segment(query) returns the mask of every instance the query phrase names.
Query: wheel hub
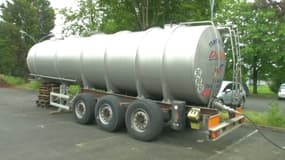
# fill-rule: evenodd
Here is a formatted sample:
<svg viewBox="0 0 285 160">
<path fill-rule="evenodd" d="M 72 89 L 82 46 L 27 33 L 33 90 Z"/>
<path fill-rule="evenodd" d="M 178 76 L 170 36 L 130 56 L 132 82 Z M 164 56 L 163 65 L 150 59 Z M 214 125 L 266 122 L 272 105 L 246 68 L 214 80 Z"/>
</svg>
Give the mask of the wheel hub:
<svg viewBox="0 0 285 160">
<path fill-rule="evenodd" d="M 145 112 L 147 111 L 141 110 L 140 110 L 136 112 L 131 116 L 131 120 L 133 128 L 138 132 L 144 132 L 148 125 L 149 121 L 149 117 L 147 113 Z"/>
<path fill-rule="evenodd" d="M 100 106 L 99 113 L 99 118 L 102 123 L 106 125 L 108 125 L 112 119 L 113 114 L 111 106 L 108 104 L 104 104 L 101 108 Z"/>
<path fill-rule="evenodd" d="M 82 119 L 86 112 L 86 107 L 84 103 L 85 102 L 79 102 L 75 107 L 75 112 L 76 116 L 80 119 Z"/>
</svg>

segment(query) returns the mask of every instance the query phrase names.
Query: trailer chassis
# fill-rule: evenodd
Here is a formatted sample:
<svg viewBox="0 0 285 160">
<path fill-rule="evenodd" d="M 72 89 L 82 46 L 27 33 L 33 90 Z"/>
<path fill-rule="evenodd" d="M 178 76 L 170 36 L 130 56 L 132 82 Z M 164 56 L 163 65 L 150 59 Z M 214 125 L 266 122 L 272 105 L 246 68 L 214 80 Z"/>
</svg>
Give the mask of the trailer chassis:
<svg viewBox="0 0 285 160">
<path fill-rule="evenodd" d="M 229 113 L 228 119 L 226 121 L 222 121 L 221 112 L 214 106 L 209 107 L 201 106 L 196 106 L 188 105 L 182 101 L 176 101 L 168 102 L 151 100 L 144 98 L 118 94 L 99 90 L 89 89 L 82 89 L 73 97 L 68 94 L 68 85 L 60 85 L 56 91 L 51 90 L 50 95 L 50 105 L 56 107 L 66 110 L 72 111 L 77 122 L 84 124 L 91 123 L 95 119 L 102 130 L 115 131 L 127 122 L 126 114 L 129 108 L 133 106 L 133 103 L 141 102 L 152 107 L 158 107 L 161 114 L 162 122 L 155 120 L 155 122 L 152 121 L 151 113 L 146 113 L 145 111 L 137 112 L 135 120 L 129 120 L 129 123 L 136 123 L 137 127 L 134 132 L 142 133 L 145 131 L 142 128 L 146 129 L 146 123 L 158 123 L 155 128 L 161 128 L 151 136 L 146 138 L 143 136 L 133 136 L 134 138 L 147 141 L 157 138 L 161 131 L 163 126 L 168 126 L 175 130 L 179 131 L 183 130 L 187 127 L 194 129 L 205 129 L 209 140 L 215 141 L 241 126 L 244 121 L 245 116 L 235 113 L 236 114 Z M 110 129 L 105 125 L 111 122 L 113 116 L 119 113 L 115 112 L 121 113 L 121 118 L 117 118 L 121 124 Z M 96 106 L 98 106 L 98 102 L 101 103 L 101 109 L 99 109 L 96 117 Z M 241 113 L 242 109 L 242 106 L 240 107 L 235 107 L 234 109 Z M 112 98 L 116 99 L 117 105 L 113 104 Z M 92 107 L 89 109 L 93 112 L 87 112 L 88 108 L 86 107 Z M 113 108 L 115 107 L 121 108 L 118 110 Z M 158 114 L 157 111 L 149 111 Z M 85 117 L 90 117 L 83 121 Z M 102 104 L 100 101 L 107 102 Z M 87 106 L 91 104 L 94 106 Z"/>
</svg>

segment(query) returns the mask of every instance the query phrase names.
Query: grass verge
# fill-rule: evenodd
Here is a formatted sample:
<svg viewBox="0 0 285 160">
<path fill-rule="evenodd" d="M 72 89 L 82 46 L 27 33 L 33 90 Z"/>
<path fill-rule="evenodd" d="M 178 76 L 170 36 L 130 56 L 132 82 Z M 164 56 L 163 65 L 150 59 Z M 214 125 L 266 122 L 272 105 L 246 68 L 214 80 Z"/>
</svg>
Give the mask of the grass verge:
<svg viewBox="0 0 285 160">
<path fill-rule="evenodd" d="M 8 84 L 12 86 L 14 86 L 20 88 L 35 90 L 38 90 L 40 86 L 40 82 L 35 80 L 27 81 L 23 78 L 21 77 L 8 76 L 6 75 L 1 75 L 1 78 Z"/>
<path fill-rule="evenodd" d="M 5 82 L 11 86 L 12 86 L 20 88 L 35 90 L 38 90 L 40 87 L 40 82 L 36 80 L 26 81 L 25 79 L 21 77 L 17 77 L 4 75 L 0 75 L 1 76 L 0 78 L 4 80 L 4 82 Z M 71 85 L 70 88 L 69 92 L 71 95 L 75 95 L 80 89 L 80 86 L 78 85 Z"/>
<path fill-rule="evenodd" d="M 18 86 L 21 88 L 27 89 L 38 90 L 40 88 L 41 84 L 40 82 L 36 80 L 33 80 L 27 83 L 25 83 L 21 85 Z"/>
<path fill-rule="evenodd" d="M 4 81 L 8 84 L 15 86 L 16 85 L 22 85 L 26 83 L 26 82 L 23 78 L 19 77 L 9 76 L 6 75 L 2 76 Z"/>
<path fill-rule="evenodd" d="M 281 128 L 285 128 L 285 114 L 280 111 L 280 109 L 277 103 L 271 103 L 269 104 L 269 108 L 268 110 L 264 112 L 260 112 L 248 110 L 244 110 L 243 113 L 256 124 L 261 126 L 276 127 Z M 228 118 L 228 113 L 224 111 L 220 113 L 223 120 L 229 119 Z M 250 123 L 251 122 L 247 119 L 246 118 L 246 123 Z"/>
<path fill-rule="evenodd" d="M 259 112 L 247 110 L 244 111 L 244 114 L 248 117 L 255 123 L 258 125 L 265 126 L 276 127 L 285 128 L 285 117 L 284 113 L 281 112 L 279 107 L 277 103 L 271 103 L 269 104 L 269 108 L 267 111 L 263 112 Z M 249 123 L 249 121 L 247 118 L 246 121 L 247 122 Z"/>
<path fill-rule="evenodd" d="M 275 98 L 277 97 L 276 93 L 275 93 L 270 90 L 269 86 L 265 85 L 263 86 L 258 86 L 257 89 L 258 94 L 253 94 L 253 86 L 249 86 L 250 95 L 253 96 L 263 97 L 268 98 Z"/>
</svg>

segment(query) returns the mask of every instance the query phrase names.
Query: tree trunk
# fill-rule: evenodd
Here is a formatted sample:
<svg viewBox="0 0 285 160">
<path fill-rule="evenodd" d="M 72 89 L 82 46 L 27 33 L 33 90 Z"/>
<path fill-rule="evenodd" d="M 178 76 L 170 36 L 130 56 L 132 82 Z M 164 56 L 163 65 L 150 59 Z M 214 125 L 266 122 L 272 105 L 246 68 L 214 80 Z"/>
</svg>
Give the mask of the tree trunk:
<svg viewBox="0 0 285 160">
<path fill-rule="evenodd" d="M 257 62 L 258 58 L 257 55 L 254 55 L 253 62 L 253 74 L 252 78 L 253 82 L 253 94 L 258 94 L 257 89 L 257 83 L 258 77 Z"/>
</svg>

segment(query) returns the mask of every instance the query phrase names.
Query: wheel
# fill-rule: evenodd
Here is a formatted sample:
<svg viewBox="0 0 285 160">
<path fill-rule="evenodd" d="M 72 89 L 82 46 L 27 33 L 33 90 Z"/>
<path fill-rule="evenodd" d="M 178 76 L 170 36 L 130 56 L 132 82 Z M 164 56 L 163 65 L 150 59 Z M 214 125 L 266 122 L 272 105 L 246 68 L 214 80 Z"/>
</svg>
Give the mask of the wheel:
<svg viewBox="0 0 285 160">
<path fill-rule="evenodd" d="M 124 108 L 120 106 L 120 101 L 118 97 L 112 95 L 108 95 L 101 98 L 99 100 L 96 105 L 95 110 L 95 116 L 98 126 L 107 131 L 111 132 L 119 130 L 123 125 L 124 124 L 124 120 L 125 110 Z"/>
<path fill-rule="evenodd" d="M 79 93 L 74 100 L 73 107 L 73 114 L 77 122 L 81 124 L 89 124 L 93 122 L 94 120 L 94 107 L 96 103 L 96 99 L 94 95 L 86 93 Z"/>
<path fill-rule="evenodd" d="M 163 114 L 158 105 L 152 102 L 144 100 L 137 100 L 130 104 L 127 110 L 125 120 L 127 130 L 130 135 L 136 139 L 145 141 L 149 141 L 153 140 L 157 138 L 161 132 L 163 128 Z"/>
</svg>

